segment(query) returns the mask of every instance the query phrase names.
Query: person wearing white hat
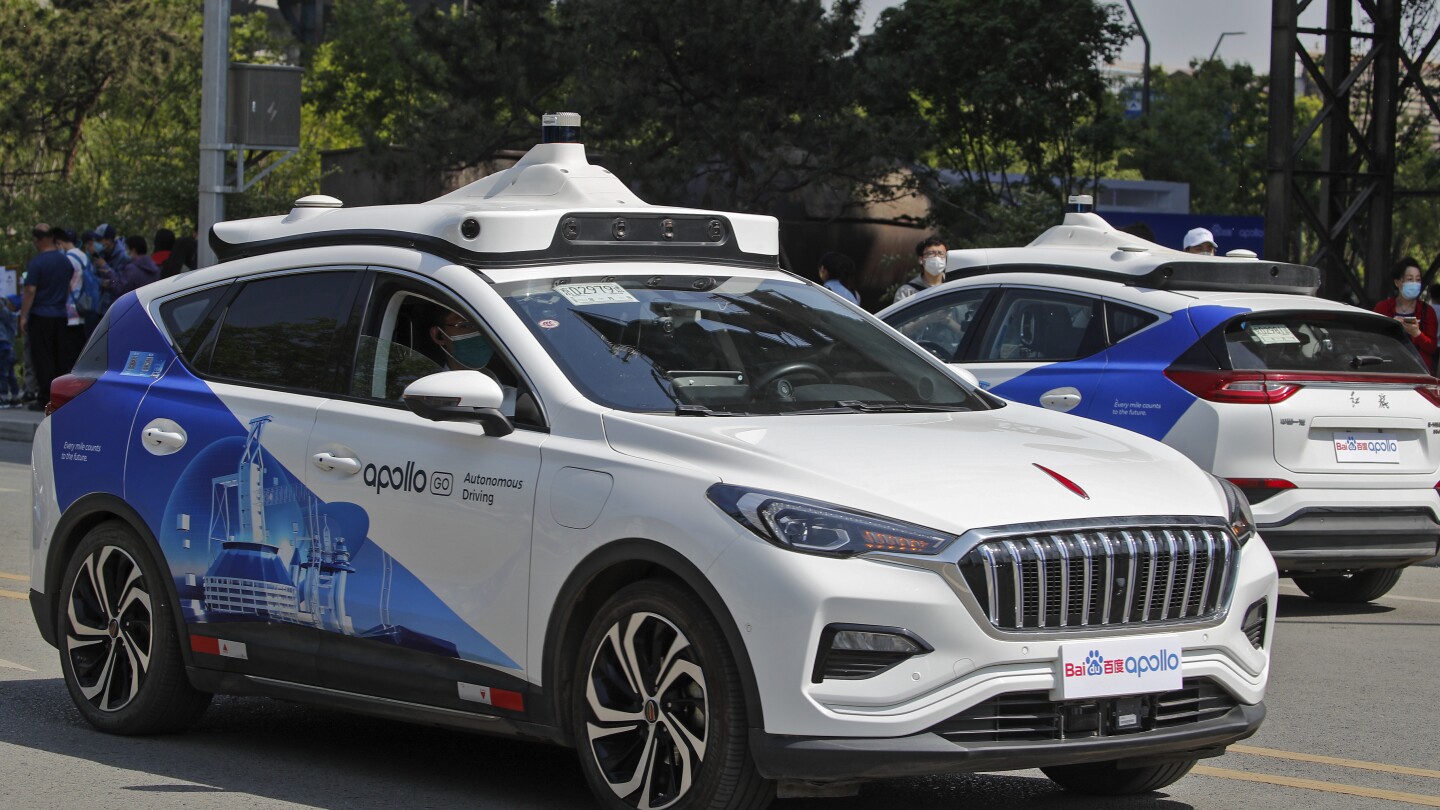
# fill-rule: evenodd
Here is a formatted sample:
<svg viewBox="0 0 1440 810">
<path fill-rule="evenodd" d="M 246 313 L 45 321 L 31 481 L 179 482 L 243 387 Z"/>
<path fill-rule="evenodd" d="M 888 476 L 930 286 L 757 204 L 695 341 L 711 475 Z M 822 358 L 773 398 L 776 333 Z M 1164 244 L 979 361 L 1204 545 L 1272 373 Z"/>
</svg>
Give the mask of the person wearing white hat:
<svg viewBox="0 0 1440 810">
<path fill-rule="evenodd" d="M 1215 255 L 1217 251 L 1217 245 L 1211 232 L 1207 229 L 1198 227 L 1189 231 L 1185 236 L 1183 242 L 1183 248 L 1184 252 L 1203 255 Z"/>
</svg>

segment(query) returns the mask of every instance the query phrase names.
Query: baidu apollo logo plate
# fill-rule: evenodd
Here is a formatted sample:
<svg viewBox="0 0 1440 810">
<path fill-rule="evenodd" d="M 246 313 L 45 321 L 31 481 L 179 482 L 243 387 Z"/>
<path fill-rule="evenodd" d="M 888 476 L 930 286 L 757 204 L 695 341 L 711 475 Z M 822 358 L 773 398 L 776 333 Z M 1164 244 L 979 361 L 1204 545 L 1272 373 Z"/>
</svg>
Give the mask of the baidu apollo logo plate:
<svg viewBox="0 0 1440 810">
<path fill-rule="evenodd" d="M 1162 635 L 1133 639 L 1114 639 L 1062 645 L 1060 658 L 1057 663 L 1058 699 L 1086 698 L 1162 692 L 1180 689 L 1182 685 L 1181 662 L 1183 652 L 1176 636 Z"/>
</svg>

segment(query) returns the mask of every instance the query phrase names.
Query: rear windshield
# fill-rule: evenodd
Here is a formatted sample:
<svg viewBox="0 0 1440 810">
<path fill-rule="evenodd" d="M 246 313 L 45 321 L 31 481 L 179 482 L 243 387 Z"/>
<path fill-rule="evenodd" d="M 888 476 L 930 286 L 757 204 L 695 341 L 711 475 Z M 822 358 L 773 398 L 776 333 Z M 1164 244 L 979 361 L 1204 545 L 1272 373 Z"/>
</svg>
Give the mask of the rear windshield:
<svg viewBox="0 0 1440 810">
<path fill-rule="evenodd" d="M 816 286 L 791 280 L 682 275 L 568 279 L 558 284 L 549 280 L 500 284 L 497 288 L 569 378 L 592 400 L 616 409 L 696 415 L 722 415 L 911 410 L 983 410 L 992 407 L 985 398 L 955 380 L 921 353 Z"/>
<path fill-rule="evenodd" d="M 1402 340 L 1392 324 L 1381 318 L 1322 313 L 1258 313 L 1231 322 L 1225 329 L 1224 336 L 1231 366 L 1234 370 L 1274 370 L 1320 372 L 1362 372 L 1421 374 L 1428 373 L 1409 340 Z"/>
</svg>

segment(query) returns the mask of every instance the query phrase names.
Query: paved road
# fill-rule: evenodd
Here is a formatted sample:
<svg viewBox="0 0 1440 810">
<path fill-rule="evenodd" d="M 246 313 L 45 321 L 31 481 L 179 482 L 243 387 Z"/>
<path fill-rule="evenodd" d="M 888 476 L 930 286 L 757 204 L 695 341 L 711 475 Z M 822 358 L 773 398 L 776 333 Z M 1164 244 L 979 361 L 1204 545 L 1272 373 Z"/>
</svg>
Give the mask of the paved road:
<svg viewBox="0 0 1440 810">
<path fill-rule="evenodd" d="M 195 731 L 170 737 L 122 738 L 98 734 L 85 725 L 69 701 L 60 677 L 57 654 L 40 640 L 23 595 L 28 589 L 28 446 L 0 443 L 0 578 L 0 807 L 17 809 L 114 807 L 267 810 L 274 808 L 564 808 L 592 806 L 572 751 L 355 717 L 262 699 L 219 697 Z M 1160 793 L 1118 801 L 1081 799 L 1064 794 L 1035 771 L 898 780 L 867 785 L 858 798 L 778 801 L 777 810 L 828 810 L 996 808 L 1212 809 L 1298 807 L 1314 810 L 1440 806 L 1440 567 L 1409 570 L 1395 591 L 1376 605 L 1348 608 L 1318 605 L 1283 586 L 1267 723 L 1256 737 Z"/>
</svg>

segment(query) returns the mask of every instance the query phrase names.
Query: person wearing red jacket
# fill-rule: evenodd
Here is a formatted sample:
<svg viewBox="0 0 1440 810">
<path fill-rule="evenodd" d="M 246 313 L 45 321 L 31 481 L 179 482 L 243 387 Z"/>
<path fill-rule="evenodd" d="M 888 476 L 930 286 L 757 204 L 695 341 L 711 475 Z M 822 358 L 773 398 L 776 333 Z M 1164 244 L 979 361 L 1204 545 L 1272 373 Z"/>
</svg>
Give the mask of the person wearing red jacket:
<svg viewBox="0 0 1440 810">
<path fill-rule="evenodd" d="M 1405 257 L 1396 264 L 1392 273 L 1396 292 L 1394 297 L 1380 301 L 1374 308 L 1375 312 L 1394 318 L 1402 325 L 1425 364 L 1428 372 L 1434 374 L 1436 370 L 1437 338 L 1437 320 L 1434 310 L 1420 301 L 1422 273 L 1417 260 L 1412 257 Z"/>
</svg>

